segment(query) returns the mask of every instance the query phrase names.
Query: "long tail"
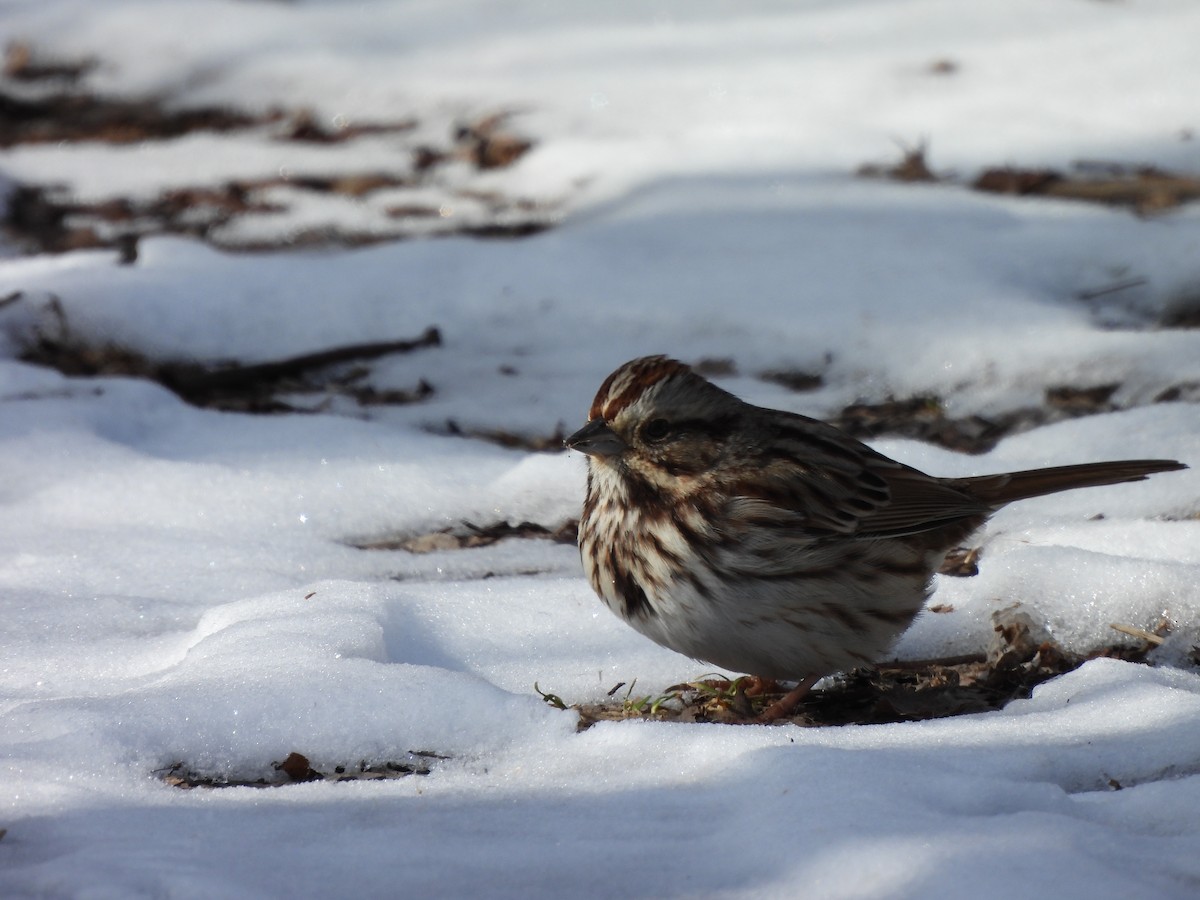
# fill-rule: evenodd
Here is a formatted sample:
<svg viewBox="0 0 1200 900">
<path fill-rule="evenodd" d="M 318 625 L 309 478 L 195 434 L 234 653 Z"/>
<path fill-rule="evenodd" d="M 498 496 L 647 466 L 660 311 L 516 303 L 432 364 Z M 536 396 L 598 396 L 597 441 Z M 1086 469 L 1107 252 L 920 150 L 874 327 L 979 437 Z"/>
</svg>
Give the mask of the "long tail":
<svg viewBox="0 0 1200 900">
<path fill-rule="evenodd" d="M 1171 460 L 1128 460 L 1091 463 L 1029 470 L 1003 474 L 956 479 L 957 486 L 989 505 L 1000 506 L 1014 501 L 1077 488 L 1106 485 L 1143 480 L 1154 473 L 1187 469 L 1187 465 Z"/>
</svg>

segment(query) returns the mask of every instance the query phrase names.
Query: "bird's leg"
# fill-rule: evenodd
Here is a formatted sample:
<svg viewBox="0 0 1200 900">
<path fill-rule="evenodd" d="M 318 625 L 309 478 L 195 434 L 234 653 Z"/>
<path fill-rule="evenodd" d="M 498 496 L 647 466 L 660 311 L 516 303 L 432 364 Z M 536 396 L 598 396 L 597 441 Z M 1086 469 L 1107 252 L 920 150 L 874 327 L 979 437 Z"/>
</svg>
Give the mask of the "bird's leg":
<svg viewBox="0 0 1200 900">
<path fill-rule="evenodd" d="M 758 721 L 764 723 L 774 722 L 790 714 L 804 697 L 808 694 L 815 683 L 822 677 L 815 674 L 804 679 L 792 690 L 769 706 L 759 717 Z"/>
<path fill-rule="evenodd" d="M 758 676 L 748 676 L 744 679 L 745 689 L 745 695 L 748 697 L 756 697 L 774 693 L 782 692 L 782 689 L 775 679 Z"/>
<path fill-rule="evenodd" d="M 754 711 L 749 696 L 749 692 L 742 679 L 738 679 L 732 682 L 733 694 L 728 700 L 729 709 L 744 721 L 754 721 Z"/>
</svg>

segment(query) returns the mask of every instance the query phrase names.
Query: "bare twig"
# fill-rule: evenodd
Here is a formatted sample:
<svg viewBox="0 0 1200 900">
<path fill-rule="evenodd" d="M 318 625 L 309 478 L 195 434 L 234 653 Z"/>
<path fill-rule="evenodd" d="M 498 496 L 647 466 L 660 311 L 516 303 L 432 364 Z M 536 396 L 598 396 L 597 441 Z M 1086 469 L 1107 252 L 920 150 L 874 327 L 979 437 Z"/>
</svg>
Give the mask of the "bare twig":
<svg viewBox="0 0 1200 900">
<path fill-rule="evenodd" d="M 1120 623 L 1111 623 L 1109 627 L 1118 632 L 1137 638 L 1155 646 L 1161 646 L 1165 640 L 1164 636 L 1133 626 Z"/>
<path fill-rule="evenodd" d="M 227 391 L 237 391 L 298 376 L 312 370 L 360 359 L 372 359 L 393 353 L 409 352 L 416 349 L 439 346 L 441 342 L 440 331 L 435 327 L 429 327 L 419 338 L 403 340 L 350 345 L 265 363 L 212 370 L 178 368 L 172 375 L 173 387 L 181 393 Z"/>
</svg>

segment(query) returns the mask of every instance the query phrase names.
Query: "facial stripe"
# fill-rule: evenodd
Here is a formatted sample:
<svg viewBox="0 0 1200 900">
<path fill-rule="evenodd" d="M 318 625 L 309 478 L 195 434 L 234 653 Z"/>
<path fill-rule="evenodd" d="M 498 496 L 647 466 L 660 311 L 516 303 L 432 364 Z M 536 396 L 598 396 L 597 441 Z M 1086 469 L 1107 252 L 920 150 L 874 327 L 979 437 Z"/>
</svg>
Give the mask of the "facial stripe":
<svg viewBox="0 0 1200 900">
<path fill-rule="evenodd" d="M 690 368 L 682 363 L 664 356 L 650 356 L 631 361 L 611 374 L 600 387 L 589 412 L 589 419 L 601 418 L 610 422 L 625 408 L 632 403 L 646 390 L 660 381 L 673 375 L 690 373 Z"/>
</svg>

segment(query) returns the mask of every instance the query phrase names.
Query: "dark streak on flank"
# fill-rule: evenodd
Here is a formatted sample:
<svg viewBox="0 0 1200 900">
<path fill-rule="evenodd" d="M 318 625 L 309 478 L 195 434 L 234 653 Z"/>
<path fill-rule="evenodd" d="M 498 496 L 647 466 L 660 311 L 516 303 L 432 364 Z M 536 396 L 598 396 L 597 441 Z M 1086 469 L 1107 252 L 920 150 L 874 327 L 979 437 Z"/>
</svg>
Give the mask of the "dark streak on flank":
<svg viewBox="0 0 1200 900">
<path fill-rule="evenodd" d="M 878 569 L 888 575 L 902 577 L 923 577 L 929 574 L 922 557 L 918 556 L 910 562 L 899 562 L 895 560 L 890 560 L 882 564 Z"/>
<path fill-rule="evenodd" d="M 683 567 L 682 559 L 673 551 L 668 549 L 662 541 L 657 532 L 651 529 L 645 529 L 641 535 L 652 545 L 651 555 L 655 555 L 665 560 L 668 566 L 673 569 L 679 569 Z"/>
<path fill-rule="evenodd" d="M 681 575 L 689 584 L 693 588 L 697 595 L 706 601 L 711 601 L 713 597 L 711 590 L 708 584 L 700 577 L 698 573 L 690 569 L 685 568 L 680 570 Z"/>
<path fill-rule="evenodd" d="M 674 515 L 671 522 L 679 532 L 685 546 L 700 548 L 707 547 L 710 541 L 708 536 L 696 530 L 687 516 L 681 515 Z M 712 521 L 711 517 L 706 517 L 706 521 Z"/>
<path fill-rule="evenodd" d="M 788 569 L 776 572 L 764 573 L 752 570 L 744 571 L 736 569 L 730 570 L 741 577 L 747 577 L 760 581 L 798 581 L 804 579 L 816 579 L 820 580 L 836 577 L 844 572 L 844 563 L 840 561 L 836 564 L 810 569 Z"/>
<path fill-rule="evenodd" d="M 631 572 L 615 565 L 615 557 L 610 554 L 610 560 L 613 564 L 614 586 L 623 603 L 625 618 L 647 618 L 653 614 L 653 609 L 642 586 L 635 580 Z"/>
<path fill-rule="evenodd" d="M 910 611 L 902 610 L 869 609 L 862 611 L 862 615 L 867 618 L 872 619 L 891 625 L 899 626 L 906 625 L 911 622 L 914 617 Z"/>
<path fill-rule="evenodd" d="M 826 603 L 821 606 L 821 610 L 831 618 L 835 619 L 847 629 L 854 632 L 863 631 L 863 623 L 860 617 L 853 611 L 836 603 Z"/>
</svg>

